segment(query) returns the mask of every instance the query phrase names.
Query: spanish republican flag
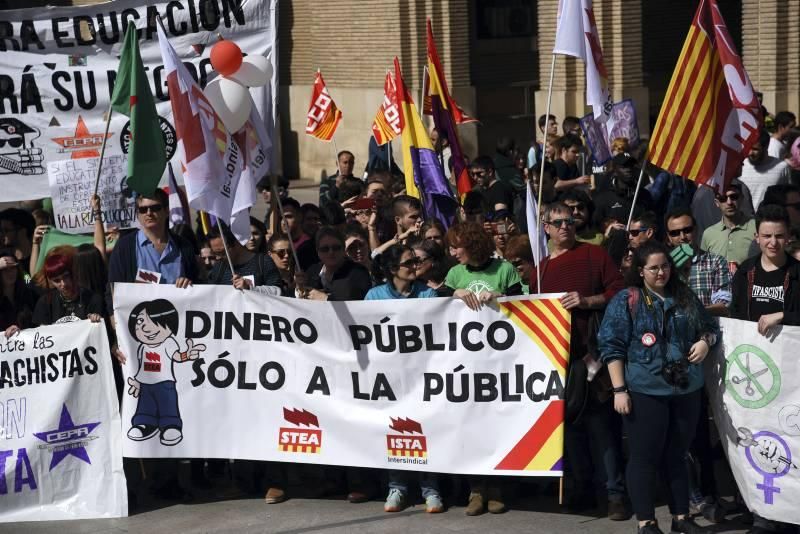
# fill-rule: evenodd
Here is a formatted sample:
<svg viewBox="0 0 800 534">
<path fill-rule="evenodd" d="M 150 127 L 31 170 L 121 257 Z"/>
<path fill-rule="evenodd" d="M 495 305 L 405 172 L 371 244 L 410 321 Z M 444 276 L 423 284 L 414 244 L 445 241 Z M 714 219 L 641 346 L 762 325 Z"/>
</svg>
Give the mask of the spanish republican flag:
<svg viewBox="0 0 800 534">
<path fill-rule="evenodd" d="M 737 176 L 742 162 L 757 139 L 761 116 L 758 100 L 717 5 L 717 0 L 701 0 L 694 17 L 665 97 L 650 143 L 650 163 L 675 174 L 719 188 Z"/>
<path fill-rule="evenodd" d="M 415 105 L 404 83 L 398 59 L 394 58 L 397 98 L 400 114 L 400 123 L 403 152 L 403 169 L 405 174 L 406 194 L 421 199 L 427 220 L 437 218 L 446 228 L 452 223 L 458 205 L 450 189 L 427 132 L 422 123 Z"/>
<path fill-rule="evenodd" d="M 334 133 L 340 122 L 342 114 L 335 104 L 328 91 L 319 69 L 315 76 L 310 106 L 307 117 L 306 133 L 324 141 L 330 141 L 333 137 Z"/>
<path fill-rule="evenodd" d="M 384 87 L 384 96 L 383 101 L 378 110 L 372 126 L 373 135 L 378 145 L 383 145 L 395 138 L 396 136 L 401 134 L 400 117 L 397 100 L 396 84 L 391 72 L 387 72 Z"/>
<path fill-rule="evenodd" d="M 476 121 L 472 118 L 467 116 L 458 106 L 450 95 L 436 47 L 432 31 L 430 18 L 427 22 L 427 36 L 428 86 L 428 93 L 430 100 L 431 114 L 438 132 L 446 134 L 451 150 L 451 154 L 453 162 L 453 173 L 456 177 L 456 182 L 459 198 L 467 194 L 472 188 L 456 127 L 457 124 Z M 444 162 L 445 166 L 449 162 Z"/>
</svg>

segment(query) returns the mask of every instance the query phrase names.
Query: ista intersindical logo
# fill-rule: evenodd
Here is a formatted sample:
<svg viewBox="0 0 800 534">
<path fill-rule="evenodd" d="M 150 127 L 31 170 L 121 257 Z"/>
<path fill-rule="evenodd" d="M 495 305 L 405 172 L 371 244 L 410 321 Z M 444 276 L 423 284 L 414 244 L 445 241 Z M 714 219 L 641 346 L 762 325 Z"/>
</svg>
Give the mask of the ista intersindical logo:
<svg viewBox="0 0 800 534">
<path fill-rule="evenodd" d="M 299 453 L 310 453 L 319 454 L 321 451 L 322 439 L 322 431 L 319 427 L 319 423 L 317 417 L 312 413 L 305 410 L 291 409 L 283 408 L 284 419 L 296 427 L 280 427 L 279 432 L 279 450 L 284 452 Z"/>
<path fill-rule="evenodd" d="M 427 447 L 426 438 L 423 434 L 422 428 L 420 423 L 408 418 L 390 418 L 391 422 L 389 426 L 391 430 L 398 432 L 400 434 L 387 434 L 387 459 L 389 463 L 420 464 L 424 465 L 428 463 L 427 456 Z"/>
</svg>

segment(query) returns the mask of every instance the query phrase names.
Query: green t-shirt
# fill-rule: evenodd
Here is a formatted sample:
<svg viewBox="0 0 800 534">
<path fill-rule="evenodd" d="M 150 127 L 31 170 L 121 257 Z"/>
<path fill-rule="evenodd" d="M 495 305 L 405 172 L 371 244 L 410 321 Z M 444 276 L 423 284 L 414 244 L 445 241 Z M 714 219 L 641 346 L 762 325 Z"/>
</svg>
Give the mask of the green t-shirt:
<svg viewBox="0 0 800 534">
<path fill-rule="evenodd" d="M 489 264 L 486 268 L 480 271 L 471 271 L 464 265 L 459 264 L 450 269 L 445 280 L 445 284 L 452 289 L 466 289 L 477 294 L 483 291 L 491 291 L 505 294 L 509 288 L 522 282 L 519 275 L 510 262 L 495 258 Z"/>
</svg>

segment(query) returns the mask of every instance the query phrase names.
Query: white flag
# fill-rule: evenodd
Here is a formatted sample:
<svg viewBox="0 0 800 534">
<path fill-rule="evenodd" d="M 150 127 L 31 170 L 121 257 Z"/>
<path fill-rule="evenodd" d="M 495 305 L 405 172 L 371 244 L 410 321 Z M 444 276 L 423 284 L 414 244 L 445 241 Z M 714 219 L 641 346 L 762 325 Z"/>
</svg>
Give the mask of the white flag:
<svg viewBox="0 0 800 534">
<path fill-rule="evenodd" d="M 594 119 L 603 123 L 609 118 L 612 104 L 608 84 L 608 74 L 605 67 L 598 33 L 593 12 L 592 0 L 560 0 L 557 18 L 556 38 L 553 53 L 572 56 L 583 60 L 586 65 L 586 93 L 587 105 L 593 106 Z"/>
<path fill-rule="evenodd" d="M 541 223 L 538 207 L 536 201 L 533 197 L 532 187 L 529 183 L 526 187 L 526 218 L 531 247 L 533 255 L 534 263 L 538 269 L 542 259 L 549 254 L 547 246 L 547 235 Z"/>
</svg>

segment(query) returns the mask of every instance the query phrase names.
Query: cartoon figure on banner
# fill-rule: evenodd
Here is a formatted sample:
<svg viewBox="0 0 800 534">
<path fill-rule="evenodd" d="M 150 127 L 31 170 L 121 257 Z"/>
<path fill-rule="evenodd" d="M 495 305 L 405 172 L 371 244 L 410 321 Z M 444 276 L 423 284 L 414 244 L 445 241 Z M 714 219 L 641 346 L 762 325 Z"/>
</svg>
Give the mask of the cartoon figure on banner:
<svg viewBox="0 0 800 534">
<path fill-rule="evenodd" d="M 740 427 L 738 431 L 739 435 L 737 444 L 746 447 L 745 455 L 752 468 L 760 475 L 764 477 L 763 482 L 756 485 L 757 489 L 764 491 L 764 504 L 774 504 L 774 494 L 781 493 L 780 488 L 774 484 L 774 480 L 787 475 L 792 468 L 797 469 L 798 467 L 792 460 L 791 452 L 785 440 L 773 432 L 761 431 L 754 434 L 747 428 Z"/>
<path fill-rule="evenodd" d="M 15 118 L 9 117 L 0 117 L 0 174 L 15 174 L 26 175 L 45 174 L 45 169 L 43 165 L 43 154 L 42 149 L 33 147 L 33 141 L 41 136 L 41 132 L 28 126 Z"/>
<path fill-rule="evenodd" d="M 202 344 L 195 344 L 191 338 L 186 340 L 187 348 L 183 352 L 175 337 L 179 327 L 179 315 L 173 304 L 163 298 L 136 304 L 129 317 L 128 328 L 130 333 L 140 344 L 136 352 L 138 365 L 137 373 L 127 380 L 129 386 L 128 393 L 139 400 L 132 420 L 132 426 L 126 435 L 133 441 L 144 441 L 160 433 L 160 442 L 166 446 L 174 446 L 182 440 L 182 420 L 180 415 L 173 364 L 196 359 L 207 348 Z"/>
</svg>

